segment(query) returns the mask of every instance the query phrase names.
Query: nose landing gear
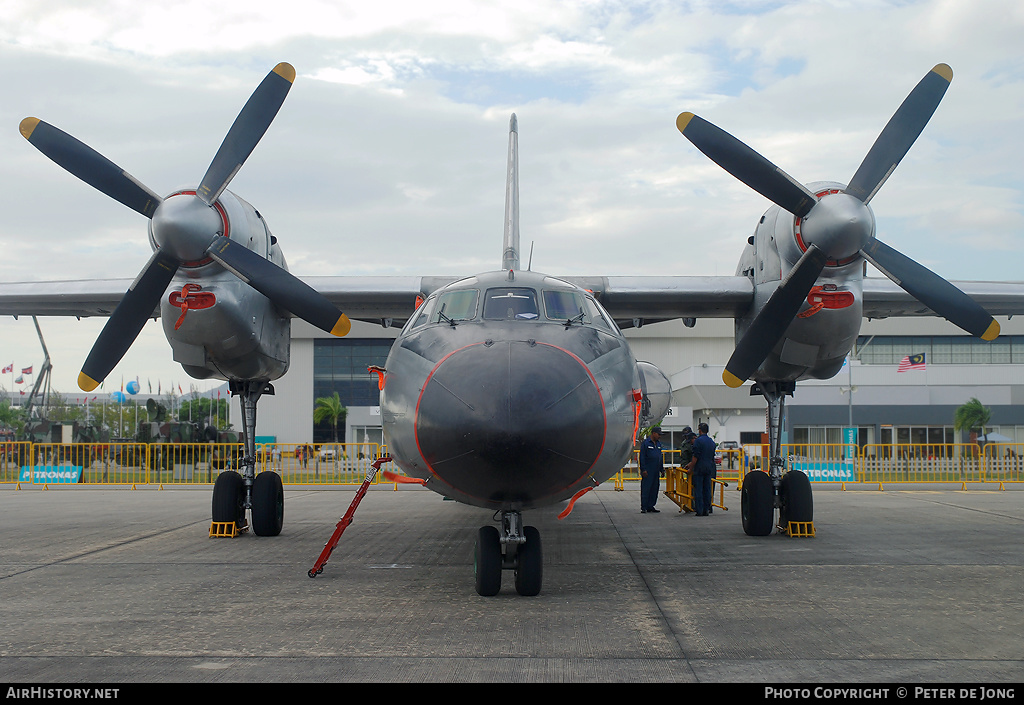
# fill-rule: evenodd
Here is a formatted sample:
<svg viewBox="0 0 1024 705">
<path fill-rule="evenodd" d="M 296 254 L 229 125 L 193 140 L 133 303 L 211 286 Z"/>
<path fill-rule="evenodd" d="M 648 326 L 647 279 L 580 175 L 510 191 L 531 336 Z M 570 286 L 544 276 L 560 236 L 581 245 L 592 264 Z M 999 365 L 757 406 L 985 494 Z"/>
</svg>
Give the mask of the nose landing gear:
<svg viewBox="0 0 1024 705">
<path fill-rule="evenodd" d="M 476 576 L 476 592 L 482 596 L 494 596 L 500 591 L 502 570 L 514 570 L 516 592 L 523 596 L 536 596 L 541 591 L 543 567 L 542 547 L 539 530 L 532 526 L 523 527 L 521 512 L 509 510 L 502 512 L 502 531 L 491 525 L 479 528 L 477 536 L 474 565 Z"/>
</svg>

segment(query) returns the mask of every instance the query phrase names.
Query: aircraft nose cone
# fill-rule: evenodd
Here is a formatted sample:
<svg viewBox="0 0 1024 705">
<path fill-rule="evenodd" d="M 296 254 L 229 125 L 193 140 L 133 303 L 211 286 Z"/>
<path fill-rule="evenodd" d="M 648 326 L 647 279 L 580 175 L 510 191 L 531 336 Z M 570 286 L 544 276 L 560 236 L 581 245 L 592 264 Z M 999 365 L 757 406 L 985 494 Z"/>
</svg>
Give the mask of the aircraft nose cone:
<svg viewBox="0 0 1024 705">
<path fill-rule="evenodd" d="M 417 410 L 416 437 L 421 454 L 436 475 L 460 491 L 488 502 L 528 504 L 572 485 L 590 469 L 603 449 L 606 427 L 603 401 L 595 380 L 583 362 L 563 349 L 542 343 L 505 341 L 467 346 L 449 355 L 432 371 L 422 391 Z"/>
</svg>

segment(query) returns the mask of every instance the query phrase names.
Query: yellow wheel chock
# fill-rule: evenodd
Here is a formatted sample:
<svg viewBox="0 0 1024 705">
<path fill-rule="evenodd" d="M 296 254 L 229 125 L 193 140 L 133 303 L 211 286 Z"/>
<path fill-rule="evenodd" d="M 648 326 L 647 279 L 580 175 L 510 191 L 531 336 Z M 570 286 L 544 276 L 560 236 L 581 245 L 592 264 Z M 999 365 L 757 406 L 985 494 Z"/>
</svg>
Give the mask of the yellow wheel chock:
<svg viewBox="0 0 1024 705">
<path fill-rule="evenodd" d="M 241 533 L 238 528 L 235 522 L 211 522 L 209 538 L 233 538 L 237 536 Z"/>
<path fill-rule="evenodd" d="M 790 521 L 785 529 L 785 533 L 791 537 L 815 537 L 815 530 L 813 522 L 798 522 Z"/>
</svg>

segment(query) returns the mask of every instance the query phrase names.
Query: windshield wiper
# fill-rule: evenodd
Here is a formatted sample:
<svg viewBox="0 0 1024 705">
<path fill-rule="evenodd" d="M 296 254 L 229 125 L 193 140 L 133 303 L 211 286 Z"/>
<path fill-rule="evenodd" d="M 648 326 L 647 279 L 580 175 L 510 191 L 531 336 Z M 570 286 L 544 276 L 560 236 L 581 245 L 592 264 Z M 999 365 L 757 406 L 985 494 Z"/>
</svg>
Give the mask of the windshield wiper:
<svg viewBox="0 0 1024 705">
<path fill-rule="evenodd" d="M 574 324 L 572 323 L 583 323 L 584 321 L 585 313 L 581 311 L 578 315 L 566 320 L 565 324 L 566 330 Z"/>
<path fill-rule="evenodd" d="M 456 320 L 450 318 L 442 311 L 438 311 L 438 316 L 439 320 L 443 320 L 451 325 L 452 329 L 456 327 Z"/>
</svg>

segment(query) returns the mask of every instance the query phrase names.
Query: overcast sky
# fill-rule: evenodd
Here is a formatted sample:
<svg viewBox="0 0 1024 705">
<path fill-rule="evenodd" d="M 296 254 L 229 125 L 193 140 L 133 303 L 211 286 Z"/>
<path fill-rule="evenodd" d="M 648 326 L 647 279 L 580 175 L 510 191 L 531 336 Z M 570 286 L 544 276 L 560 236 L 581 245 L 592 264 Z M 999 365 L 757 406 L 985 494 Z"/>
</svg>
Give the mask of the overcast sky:
<svg viewBox="0 0 1024 705">
<path fill-rule="evenodd" d="M 742 245 L 769 203 L 704 158 L 674 127 L 677 113 L 691 110 L 739 137 L 799 180 L 848 181 L 887 120 L 922 76 L 941 61 L 954 70 L 953 83 L 924 133 L 873 202 L 880 238 L 949 279 L 1024 280 L 1024 138 L 1020 129 L 1024 100 L 1024 4 L 1018 0 L 694 1 L 651 2 L 558 0 L 389 2 L 319 0 L 154 3 L 75 0 L 0 0 L 0 147 L 1 281 L 136 276 L 150 254 L 143 217 L 78 181 L 37 152 L 17 131 L 22 117 L 36 116 L 78 137 L 161 195 L 198 182 L 246 98 L 275 64 L 288 60 L 299 74 L 278 117 L 230 187 L 263 213 L 296 274 L 467 274 L 500 267 L 508 119 L 514 111 L 519 119 L 521 228 L 524 257 L 534 241 L 533 269 L 554 274 L 733 274 Z M 53 387 L 75 397 L 77 373 L 104 320 L 40 319 L 54 366 Z M 139 377 L 143 388 L 192 383 L 174 361 L 158 323 L 150 322 L 106 384 Z M 0 320 L 0 364 L 37 368 L 43 357 L 30 318 Z"/>
</svg>

